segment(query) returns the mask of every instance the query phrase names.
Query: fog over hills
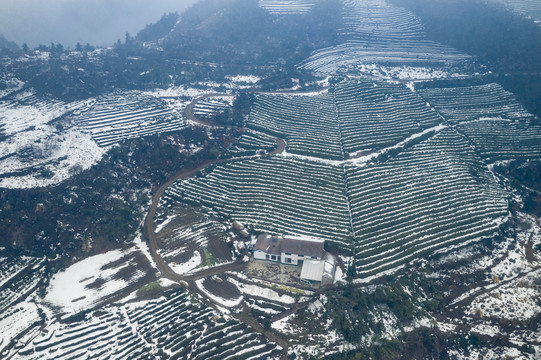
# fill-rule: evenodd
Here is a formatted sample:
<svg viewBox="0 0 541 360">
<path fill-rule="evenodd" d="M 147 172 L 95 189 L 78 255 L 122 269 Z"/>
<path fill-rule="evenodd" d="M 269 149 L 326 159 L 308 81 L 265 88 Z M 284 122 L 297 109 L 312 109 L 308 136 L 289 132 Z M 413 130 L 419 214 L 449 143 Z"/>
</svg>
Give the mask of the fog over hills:
<svg viewBox="0 0 541 360">
<path fill-rule="evenodd" d="M 156 22 L 164 12 L 180 12 L 188 6 L 196 2 L 195 0 L 157 0 L 152 2 L 141 0 L 95 0 L 91 1 L 75 0 L 24 0 L 12 1 L 0 1 L 0 32 L 9 40 L 19 44 L 26 43 L 31 47 L 41 44 L 48 45 L 52 42 L 73 47 L 77 42 L 103 46 L 111 45 L 118 39 L 124 39 L 126 30 L 134 35 L 147 24 Z"/>
</svg>

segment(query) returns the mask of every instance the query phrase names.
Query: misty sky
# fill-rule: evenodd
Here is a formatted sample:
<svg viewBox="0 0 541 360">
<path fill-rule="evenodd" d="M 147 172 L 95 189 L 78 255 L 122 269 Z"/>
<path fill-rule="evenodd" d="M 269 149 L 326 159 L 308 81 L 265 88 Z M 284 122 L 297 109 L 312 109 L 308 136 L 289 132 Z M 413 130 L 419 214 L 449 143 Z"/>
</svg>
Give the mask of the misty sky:
<svg viewBox="0 0 541 360">
<path fill-rule="evenodd" d="M 147 24 L 157 22 L 163 13 L 176 11 L 180 12 L 188 6 L 198 1 L 196 0 L 0 0 L 0 31 L 8 40 L 13 41 L 20 45 L 26 42 L 31 48 L 41 44 L 48 45 L 52 42 L 72 47 L 78 42 L 104 46 L 113 44 L 119 38 L 124 41 L 126 30 L 133 36 Z"/>
</svg>

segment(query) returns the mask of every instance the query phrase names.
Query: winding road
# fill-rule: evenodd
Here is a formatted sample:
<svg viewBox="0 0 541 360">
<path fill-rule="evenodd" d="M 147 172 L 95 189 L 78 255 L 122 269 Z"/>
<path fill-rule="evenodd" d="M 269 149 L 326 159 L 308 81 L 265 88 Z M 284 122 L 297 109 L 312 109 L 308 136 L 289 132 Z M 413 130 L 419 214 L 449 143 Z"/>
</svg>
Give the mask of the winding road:
<svg viewBox="0 0 541 360">
<path fill-rule="evenodd" d="M 144 233 L 149 241 L 151 253 L 157 268 L 161 273 L 165 277 L 176 282 L 187 282 L 210 276 L 228 271 L 242 269 L 245 265 L 240 258 L 232 263 L 214 267 L 188 275 L 182 275 L 174 272 L 168 264 L 164 260 L 158 252 L 158 245 L 154 225 L 154 220 L 159 203 L 167 188 L 177 181 L 186 178 L 193 176 L 202 170 L 214 164 L 233 161 L 236 159 L 216 159 L 214 160 L 208 160 L 204 162 L 196 168 L 183 169 L 176 173 L 156 190 L 153 196 L 151 205 L 144 222 Z M 194 117 L 193 110 L 198 101 L 211 97 L 215 97 L 234 96 L 215 93 L 199 96 L 191 102 L 185 109 L 183 113 L 186 118 L 195 123 L 203 126 L 214 127 L 220 127 L 234 129 L 244 130 L 246 129 L 227 125 L 219 125 Z M 273 140 L 277 143 L 276 149 L 266 154 L 266 156 L 276 155 L 282 153 L 285 149 L 285 141 L 258 131 L 253 132 L 267 137 Z"/>
<path fill-rule="evenodd" d="M 209 127 L 218 127 L 241 130 L 247 130 L 246 128 L 227 125 L 220 125 L 213 122 L 204 120 L 196 117 L 193 113 L 196 104 L 200 101 L 210 97 L 233 97 L 234 95 L 215 93 L 204 95 L 195 99 L 185 108 L 183 112 L 183 116 L 187 119 L 199 125 Z M 281 154 L 285 150 L 286 144 L 284 140 L 277 137 L 271 136 L 263 132 L 250 129 L 248 131 L 268 138 L 276 142 L 277 145 L 275 149 L 266 155 L 274 155 Z"/>
<path fill-rule="evenodd" d="M 217 159 L 215 160 L 208 160 L 204 162 L 196 168 L 184 169 L 177 172 L 154 192 L 151 205 L 144 222 L 144 226 L 143 233 L 146 237 L 150 246 L 150 250 L 155 264 L 162 276 L 173 281 L 181 284 L 185 287 L 192 293 L 200 295 L 200 299 L 209 306 L 215 307 L 215 305 L 197 286 L 195 281 L 199 279 L 223 273 L 227 271 L 242 270 L 247 266 L 240 258 L 231 263 L 217 266 L 190 274 L 183 275 L 174 272 L 158 252 L 158 244 L 154 226 L 154 220 L 159 203 L 167 188 L 177 181 L 186 178 L 193 176 L 202 170 L 214 164 L 234 161 L 237 159 Z M 256 319 L 247 312 L 238 314 L 232 313 L 231 315 L 247 325 L 251 326 L 254 330 L 266 336 L 269 340 L 279 344 L 282 348 L 286 349 L 290 346 L 287 340 L 263 328 Z M 234 96 L 214 93 L 201 96 L 195 99 L 185 108 L 183 113 L 184 117 L 198 125 L 210 127 L 218 127 L 242 130 L 247 130 L 244 128 L 225 125 L 220 125 L 197 118 L 193 113 L 194 108 L 198 101 L 211 97 L 215 97 Z M 248 130 L 254 133 L 264 136 L 275 141 L 277 145 L 275 149 L 263 156 L 270 156 L 280 154 L 285 150 L 286 144 L 284 140 L 269 135 L 259 131 Z"/>
</svg>

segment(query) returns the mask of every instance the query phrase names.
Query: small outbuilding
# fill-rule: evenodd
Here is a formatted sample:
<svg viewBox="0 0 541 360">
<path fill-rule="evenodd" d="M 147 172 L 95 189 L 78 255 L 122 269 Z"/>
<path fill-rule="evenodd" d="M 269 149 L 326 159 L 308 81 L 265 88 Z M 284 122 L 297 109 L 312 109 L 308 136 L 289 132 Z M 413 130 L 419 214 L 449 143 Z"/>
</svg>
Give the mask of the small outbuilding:
<svg viewBox="0 0 541 360">
<path fill-rule="evenodd" d="M 314 283 L 318 283 L 322 282 L 324 270 L 325 270 L 325 262 L 318 260 L 306 260 L 303 264 L 300 277 L 301 282 L 306 282 L 311 284 Z"/>
</svg>

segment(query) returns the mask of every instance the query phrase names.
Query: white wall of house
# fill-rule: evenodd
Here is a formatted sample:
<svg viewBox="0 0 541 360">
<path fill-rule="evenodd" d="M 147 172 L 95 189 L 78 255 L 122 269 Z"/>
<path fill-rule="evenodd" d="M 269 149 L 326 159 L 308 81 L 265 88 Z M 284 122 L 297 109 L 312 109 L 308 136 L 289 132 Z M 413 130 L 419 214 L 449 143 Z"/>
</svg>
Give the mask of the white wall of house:
<svg viewBox="0 0 541 360">
<path fill-rule="evenodd" d="M 314 258 L 310 256 L 305 256 L 302 254 L 294 254 L 284 253 L 285 252 L 281 253 L 281 262 L 285 264 L 296 265 L 298 265 L 300 260 L 301 261 L 309 259 L 314 259 L 321 260 L 321 258 L 319 257 Z"/>
<path fill-rule="evenodd" d="M 280 257 L 280 255 L 274 255 L 268 254 L 260 250 L 258 250 L 254 252 L 254 259 L 257 260 L 264 260 L 278 262 L 281 260 Z"/>
<path fill-rule="evenodd" d="M 261 250 L 254 251 L 254 260 L 263 260 L 279 262 L 289 265 L 299 265 L 299 261 L 311 259 L 316 260 L 321 260 L 321 257 L 317 257 L 315 258 L 310 256 L 306 256 L 297 254 L 281 253 L 281 255 L 272 255 L 268 254 Z"/>
<path fill-rule="evenodd" d="M 254 252 L 254 259 L 259 260 L 266 260 L 266 256 L 265 258 L 266 253 L 260 250 L 258 250 Z"/>
</svg>

